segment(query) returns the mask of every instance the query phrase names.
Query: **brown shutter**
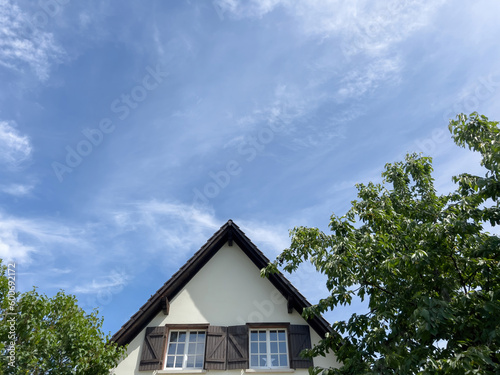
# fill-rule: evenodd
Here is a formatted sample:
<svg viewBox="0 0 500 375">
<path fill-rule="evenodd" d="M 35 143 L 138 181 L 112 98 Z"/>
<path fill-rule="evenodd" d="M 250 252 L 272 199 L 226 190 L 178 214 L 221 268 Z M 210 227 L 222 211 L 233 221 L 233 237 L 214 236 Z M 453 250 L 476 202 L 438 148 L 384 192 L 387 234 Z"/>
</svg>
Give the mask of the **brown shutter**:
<svg viewBox="0 0 500 375">
<path fill-rule="evenodd" d="M 248 369 L 248 330 L 246 325 L 242 326 L 231 326 L 227 327 L 227 333 L 228 337 L 227 344 L 227 370 L 236 369 Z"/>
<path fill-rule="evenodd" d="M 227 327 L 215 326 L 209 326 L 207 330 L 206 346 L 205 357 L 205 369 L 210 370 L 226 370 L 226 362 L 227 340 Z"/>
<path fill-rule="evenodd" d="M 146 330 L 145 340 L 144 340 L 141 358 L 139 366 L 139 371 L 153 370 L 162 369 L 166 348 L 165 349 L 166 341 L 166 332 L 167 330 L 165 326 L 159 327 L 147 327 Z"/>
<path fill-rule="evenodd" d="M 310 331 L 308 325 L 290 325 L 289 330 L 289 342 L 290 350 L 291 368 L 297 369 L 298 368 L 308 368 L 314 365 L 312 359 L 307 359 L 300 357 L 300 353 L 305 349 L 310 349 L 311 347 Z"/>
</svg>

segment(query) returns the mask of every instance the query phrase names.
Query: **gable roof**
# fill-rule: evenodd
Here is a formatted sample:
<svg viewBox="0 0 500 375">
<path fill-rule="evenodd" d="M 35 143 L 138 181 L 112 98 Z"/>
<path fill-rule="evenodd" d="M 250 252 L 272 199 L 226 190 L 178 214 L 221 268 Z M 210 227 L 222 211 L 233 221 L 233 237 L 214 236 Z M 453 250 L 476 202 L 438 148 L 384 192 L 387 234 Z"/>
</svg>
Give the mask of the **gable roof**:
<svg viewBox="0 0 500 375">
<path fill-rule="evenodd" d="M 165 299 L 171 301 L 205 264 L 228 242 L 231 247 L 234 241 L 259 269 L 264 268 L 270 261 L 251 241 L 233 221 L 229 220 L 157 291 L 148 300 L 113 336 L 110 340 L 121 345 L 129 344 L 164 307 Z M 271 282 L 287 300 L 289 309 L 295 308 L 300 314 L 304 308 L 312 306 L 301 293 L 279 272 L 268 277 Z M 321 316 L 317 315 L 307 321 L 312 328 L 322 337 L 331 330 L 329 323 Z"/>
</svg>

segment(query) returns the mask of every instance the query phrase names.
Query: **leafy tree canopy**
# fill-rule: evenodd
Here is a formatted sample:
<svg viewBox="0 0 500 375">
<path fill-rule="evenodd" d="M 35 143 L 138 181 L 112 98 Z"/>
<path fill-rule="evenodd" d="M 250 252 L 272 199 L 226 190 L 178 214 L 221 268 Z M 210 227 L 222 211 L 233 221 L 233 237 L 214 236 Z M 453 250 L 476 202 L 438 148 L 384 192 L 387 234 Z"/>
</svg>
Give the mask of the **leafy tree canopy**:
<svg viewBox="0 0 500 375">
<path fill-rule="evenodd" d="M 70 374 L 85 375 L 109 375 L 109 370 L 115 367 L 120 358 L 124 355 L 126 349 L 109 342 L 110 337 L 104 335 L 101 330 L 103 319 L 99 318 L 96 310 L 89 314 L 78 306 L 76 298 L 61 291 L 51 298 L 38 293 L 35 289 L 26 293 L 16 293 L 15 305 L 10 304 L 12 297 L 8 295 L 9 287 L 8 276 L 0 258 L 0 374 L 31 375 L 53 374 L 62 375 Z M 15 342 L 13 353 L 11 342 Z M 14 364 L 10 358 L 15 358 Z"/>
<path fill-rule="evenodd" d="M 476 113 L 467 116 L 462 114 L 450 122 L 450 130 L 456 144 L 480 153 L 487 173 L 483 177 L 463 173 L 453 179 L 458 185 L 457 190 L 446 195 L 438 195 L 433 184 L 431 158 L 409 154 L 404 161 L 385 165 L 382 184 L 357 184 L 358 197 L 344 216 L 332 215 L 329 225 L 331 233 L 325 233 L 316 228 L 297 227 L 291 230 L 291 245 L 263 273 L 277 272 L 279 266 L 289 273 L 295 271 L 302 262 L 311 262 L 317 270 L 327 276 L 328 296 L 304 312 L 307 316 L 350 304 L 354 296 L 368 303 L 368 313 L 354 314 L 346 321 L 335 322 L 332 326 L 333 332 L 305 355 L 315 356 L 333 350 L 344 367 L 324 370 L 326 374 L 500 374 L 500 238 L 483 230 L 483 224 L 500 225 L 500 193 L 500 135 L 498 123 Z"/>
</svg>

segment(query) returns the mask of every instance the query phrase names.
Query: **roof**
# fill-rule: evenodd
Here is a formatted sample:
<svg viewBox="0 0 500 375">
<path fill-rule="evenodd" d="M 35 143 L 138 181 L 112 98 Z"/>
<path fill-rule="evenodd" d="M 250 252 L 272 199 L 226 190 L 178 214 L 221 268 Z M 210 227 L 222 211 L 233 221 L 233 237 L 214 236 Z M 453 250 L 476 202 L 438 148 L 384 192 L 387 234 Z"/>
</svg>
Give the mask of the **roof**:
<svg viewBox="0 0 500 375">
<path fill-rule="evenodd" d="M 260 270 L 271 262 L 251 241 L 233 221 L 229 220 L 154 294 L 147 301 L 113 336 L 110 340 L 121 345 L 130 343 L 162 309 L 162 302 L 166 300 L 171 301 L 205 264 L 228 242 L 230 246 L 235 242 Z M 311 305 L 301 293 L 279 272 L 268 277 L 271 282 L 288 301 L 289 309 L 294 308 L 301 314 L 303 309 Z M 321 315 L 317 315 L 307 321 L 312 328 L 322 337 L 331 330 L 330 325 Z"/>
</svg>

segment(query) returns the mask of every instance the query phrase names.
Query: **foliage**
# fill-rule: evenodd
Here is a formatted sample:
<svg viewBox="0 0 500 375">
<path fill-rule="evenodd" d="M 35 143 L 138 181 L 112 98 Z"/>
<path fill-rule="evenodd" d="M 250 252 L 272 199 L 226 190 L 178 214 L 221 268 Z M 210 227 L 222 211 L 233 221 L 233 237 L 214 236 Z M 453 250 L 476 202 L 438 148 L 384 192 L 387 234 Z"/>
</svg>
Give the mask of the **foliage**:
<svg viewBox="0 0 500 375">
<path fill-rule="evenodd" d="M 264 270 L 265 274 L 277 272 L 279 266 L 288 272 L 294 272 L 302 262 L 308 261 L 327 277 L 328 296 L 303 313 L 307 316 L 350 304 L 354 297 L 366 301 L 368 308 L 365 314 L 354 314 L 346 321 L 335 322 L 332 326 L 333 332 L 305 355 L 314 356 L 333 350 L 344 367 L 324 370 L 326 374 L 500 374 L 500 238 L 484 231 L 483 224 L 500 225 L 500 212 L 498 198 L 500 194 L 500 134 L 498 124 L 474 113 L 469 116 L 461 114 L 449 124 L 455 143 L 481 153 L 483 166 L 488 172 L 482 177 L 465 174 L 453 178 L 458 184 L 457 190 L 447 195 L 437 195 L 433 184 L 431 159 L 414 154 L 406 156 L 405 161 L 386 165 L 382 184 L 357 184 L 358 198 L 343 217 L 332 215 L 329 225 L 332 234 L 324 233 L 316 228 L 297 227 L 291 230 L 291 246 Z"/>
<path fill-rule="evenodd" d="M 5 291 L 5 282 L 6 278 L 5 268 L 0 261 L 0 311 L 2 318 L 0 325 L 0 342 L 5 344 L 0 349 L 2 355 L 0 359 L 0 374 L 12 374 L 19 375 L 34 374 L 38 375 L 49 374 L 108 375 L 111 368 L 115 367 L 118 361 L 125 353 L 125 349 L 109 342 L 109 337 L 104 335 L 101 329 L 103 321 L 96 310 L 89 314 L 78 306 L 76 298 L 61 291 L 51 298 L 38 293 L 35 289 L 29 292 L 18 294 L 15 309 L 15 366 L 9 366 L 9 357 L 5 356 L 6 350 L 5 343 L 10 342 L 8 335 L 10 326 L 6 321 L 13 316 L 6 316 Z"/>
</svg>

